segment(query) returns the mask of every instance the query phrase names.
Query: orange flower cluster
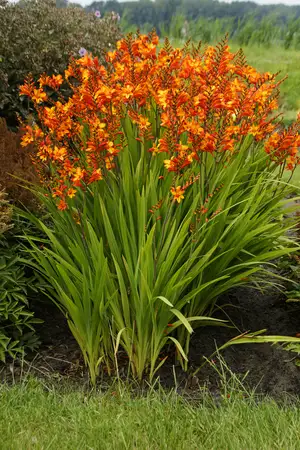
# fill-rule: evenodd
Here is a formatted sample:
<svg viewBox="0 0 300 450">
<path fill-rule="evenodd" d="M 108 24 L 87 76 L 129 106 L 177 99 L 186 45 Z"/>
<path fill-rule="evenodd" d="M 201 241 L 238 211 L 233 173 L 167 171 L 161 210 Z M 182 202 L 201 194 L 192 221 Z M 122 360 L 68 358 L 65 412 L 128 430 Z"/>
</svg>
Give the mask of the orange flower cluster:
<svg viewBox="0 0 300 450">
<path fill-rule="evenodd" d="M 281 164 L 286 161 L 290 170 L 298 161 L 299 130 L 291 129 L 285 134 L 273 133 L 277 126 L 276 119 L 270 119 L 272 113 L 277 107 L 278 85 L 274 75 L 267 73 L 261 74 L 247 64 L 242 53 L 231 54 L 226 40 L 216 47 L 175 49 L 167 41 L 162 49 L 156 34 L 129 36 L 119 42 L 116 51 L 108 53 L 106 68 L 90 55 L 71 62 L 63 77 L 59 75 L 51 77 L 41 76 L 38 87 L 29 79 L 21 89 L 21 95 L 27 95 L 35 103 L 39 125 L 28 126 L 23 139 L 24 146 L 35 141 L 37 147 L 37 161 L 48 169 L 48 178 L 54 195 L 60 199 L 59 207 L 63 209 L 67 207 L 66 199 L 75 195 L 77 188 L 102 179 L 108 171 L 115 167 L 119 154 L 128 144 L 123 122 L 129 118 L 136 131 L 136 138 L 145 144 L 143 148 L 152 152 L 153 158 L 158 153 L 165 153 L 164 167 L 178 176 L 194 164 L 201 164 L 203 155 L 208 152 L 218 158 L 225 153 L 227 159 L 237 151 L 238 145 L 246 135 L 252 134 L 256 141 L 266 140 L 266 151 Z M 74 93 L 66 102 L 58 92 L 62 83 L 67 83 Z M 171 192 L 177 202 L 183 200 L 185 188 L 173 185 Z M 55 101 L 47 94 L 49 89 L 57 92 Z"/>
<path fill-rule="evenodd" d="M 271 159 L 275 161 L 280 164 L 285 163 L 288 170 L 294 170 L 295 166 L 299 164 L 300 158 L 298 152 L 300 145 L 300 139 L 299 130 L 300 124 L 299 120 L 296 122 L 286 130 L 277 131 L 272 134 L 268 139 L 265 144 L 265 149 L 268 154 L 270 154 Z"/>
</svg>

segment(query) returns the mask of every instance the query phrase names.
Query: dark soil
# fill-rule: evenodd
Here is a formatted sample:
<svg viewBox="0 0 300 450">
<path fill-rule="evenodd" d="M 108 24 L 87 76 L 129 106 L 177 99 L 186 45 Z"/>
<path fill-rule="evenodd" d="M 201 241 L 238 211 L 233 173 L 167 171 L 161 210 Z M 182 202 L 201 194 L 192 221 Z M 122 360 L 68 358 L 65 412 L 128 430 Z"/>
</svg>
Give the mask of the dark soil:
<svg viewBox="0 0 300 450">
<path fill-rule="evenodd" d="M 267 334 L 295 336 L 300 330 L 300 312 L 294 304 L 287 303 L 280 293 L 271 290 L 267 293 L 263 294 L 256 290 L 249 288 L 241 288 L 229 294 L 219 304 L 221 308 L 215 313 L 214 317 L 225 319 L 229 318 L 236 328 L 214 327 L 207 327 L 199 328 L 194 334 L 191 342 L 190 359 L 190 369 L 188 374 L 184 373 L 177 364 L 174 368 L 172 358 L 169 363 L 164 365 L 159 374 L 161 383 L 167 387 L 174 387 L 176 382 L 182 388 L 189 390 L 198 389 L 198 385 L 205 386 L 213 392 L 218 391 L 220 384 L 220 378 L 215 368 L 220 367 L 218 360 L 215 367 L 211 364 L 204 365 L 195 377 L 191 375 L 203 362 L 203 355 L 209 359 L 216 349 L 234 337 L 244 332 L 255 331 L 267 328 Z M 28 355 L 23 363 L 8 364 L 2 370 L 2 378 L 9 380 L 30 373 L 44 377 L 55 377 L 62 381 L 66 379 L 71 380 L 76 383 L 87 384 L 88 378 L 79 347 L 70 332 L 65 319 L 62 314 L 53 304 L 41 303 L 36 308 L 36 316 L 44 320 L 38 331 L 42 342 L 38 354 L 32 356 Z M 228 368 L 226 375 L 227 379 L 233 378 L 231 372 L 242 378 L 245 374 L 249 372 L 244 382 L 250 389 L 255 388 L 257 393 L 268 394 L 277 398 L 286 393 L 296 395 L 300 394 L 300 369 L 291 358 L 295 355 L 269 344 L 232 345 L 221 353 Z"/>
<path fill-rule="evenodd" d="M 226 306 L 224 310 L 237 329 L 218 327 L 203 328 L 198 331 L 192 342 L 190 359 L 195 368 L 199 365 L 202 355 L 209 357 L 219 347 L 234 337 L 244 332 L 252 332 L 267 329 L 266 334 L 271 335 L 294 336 L 300 332 L 300 310 L 292 303 L 286 303 L 282 295 L 277 292 L 271 291 L 263 295 L 258 290 L 243 288 L 230 295 L 226 303 L 230 302 L 230 306 Z M 245 344 L 230 346 L 222 352 L 226 364 L 232 372 L 241 376 L 249 372 L 245 380 L 247 385 L 251 388 L 256 388 L 256 392 L 268 394 L 274 397 L 279 397 L 286 393 L 299 396 L 300 392 L 300 367 L 296 366 L 293 358 L 295 354 L 283 350 L 277 346 L 269 344 Z M 218 377 L 214 368 L 207 363 L 197 375 L 202 383 L 206 381 L 211 389 L 217 388 Z M 224 312 L 220 312 L 215 317 L 224 318 Z M 227 372 L 227 376 L 229 379 L 231 374 Z"/>
</svg>

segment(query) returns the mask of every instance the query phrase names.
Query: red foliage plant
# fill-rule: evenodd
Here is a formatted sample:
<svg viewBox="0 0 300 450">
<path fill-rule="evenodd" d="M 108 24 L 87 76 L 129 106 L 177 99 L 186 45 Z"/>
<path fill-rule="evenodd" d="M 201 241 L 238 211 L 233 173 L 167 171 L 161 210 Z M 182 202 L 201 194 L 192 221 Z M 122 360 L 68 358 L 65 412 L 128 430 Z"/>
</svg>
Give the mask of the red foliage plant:
<svg viewBox="0 0 300 450">
<path fill-rule="evenodd" d="M 36 184 L 39 181 L 33 166 L 30 155 L 33 149 L 32 146 L 25 153 L 21 145 L 22 131 L 15 133 L 9 130 L 8 129 L 5 120 L 0 118 L 0 190 L 3 189 L 7 192 L 9 200 L 16 204 L 23 204 L 29 207 L 34 207 L 36 200 L 34 195 L 29 190 L 22 186 L 23 181 Z"/>
</svg>

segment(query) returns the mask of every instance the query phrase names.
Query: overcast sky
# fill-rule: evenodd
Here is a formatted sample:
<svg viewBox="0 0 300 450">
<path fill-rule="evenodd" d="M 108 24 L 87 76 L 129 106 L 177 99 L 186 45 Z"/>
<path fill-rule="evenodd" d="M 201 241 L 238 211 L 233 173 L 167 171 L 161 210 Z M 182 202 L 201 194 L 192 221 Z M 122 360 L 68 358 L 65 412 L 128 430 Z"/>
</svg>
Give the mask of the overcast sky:
<svg viewBox="0 0 300 450">
<path fill-rule="evenodd" d="M 279 4 L 296 5 L 300 5 L 300 0 L 253 0 L 257 2 L 255 3 L 264 4 Z M 94 0 L 72 0 L 72 2 L 80 3 L 80 4 L 84 5 L 88 5 L 94 2 L 92 1 Z M 231 2 L 231 0 L 220 0 L 222 1 Z M 237 1 L 246 1 L 244 0 L 234 0 Z M 118 0 L 121 1 L 127 1 L 125 0 Z M 130 0 L 132 1 L 134 0 Z"/>
</svg>

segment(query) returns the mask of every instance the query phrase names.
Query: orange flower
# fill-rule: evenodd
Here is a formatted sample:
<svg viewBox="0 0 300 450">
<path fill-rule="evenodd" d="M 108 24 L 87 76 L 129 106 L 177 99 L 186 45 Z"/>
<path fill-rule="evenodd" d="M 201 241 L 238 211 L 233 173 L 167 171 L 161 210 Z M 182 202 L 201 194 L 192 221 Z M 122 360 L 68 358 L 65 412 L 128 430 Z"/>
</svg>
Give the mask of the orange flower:
<svg viewBox="0 0 300 450">
<path fill-rule="evenodd" d="M 60 75 L 54 75 L 51 77 L 46 75 L 42 75 L 39 79 L 39 84 L 41 88 L 46 85 L 47 86 L 48 86 L 55 90 L 59 88 L 63 82 L 63 78 L 62 75 L 58 74 Z"/>
<path fill-rule="evenodd" d="M 158 99 L 158 104 L 164 108 L 167 108 L 168 104 L 168 90 L 159 90 L 158 93 L 157 97 Z"/>
<path fill-rule="evenodd" d="M 60 200 L 59 204 L 58 205 L 58 209 L 62 211 L 67 209 L 68 208 L 67 204 L 64 200 Z"/>
<path fill-rule="evenodd" d="M 67 151 L 65 147 L 57 148 L 59 147 L 55 146 L 53 152 L 53 156 L 52 156 L 54 160 L 59 160 L 63 161 L 67 154 Z"/>
<path fill-rule="evenodd" d="M 30 97 L 32 96 L 34 88 L 34 84 L 32 80 L 32 79 L 29 78 L 20 88 L 19 94 L 20 96 L 23 95 Z"/>
<path fill-rule="evenodd" d="M 33 92 L 31 96 L 32 101 L 37 103 L 38 104 L 39 104 L 47 100 L 47 94 L 41 89 L 33 89 Z"/>
<path fill-rule="evenodd" d="M 67 195 L 69 198 L 73 198 L 75 196 L 76 192 L 76 190 L 72 188 L 70 188 L 69 190 L 68 188 Z"/>
<path fill-rule="evenodd" d="M 184 200 L 184 194 L 185 190 L 179 186 L 175 187 L 177 188 L 172 187 L 171 192 L 174 198 L 174 201 L 177 201 L 179 204 L 183 198 Z"/>
<path fill-rule="evenodd" d="M 83 180 L 85 173 L 86 172 L 79 167 L 77 167 L 76 170 L 75 174 L 72 179 L 74 186 L 80 186 L 81 184 L 81 180 Z"/>
<path fill-rule="evenodd" d="M 175 171 L 175 172 L 177 171 L 177 167 L 176 162 L 173 156 L 170 160 L 164 160 L 164 164 L 166 169 L 170 172 Z"/>
<path fill-rule="evenodd" d="M 93 183 L 95 181 L 102 180 L 103 178 L 101 169 L 100 168 L 95 170 L 94 171 L 89 179 L 88 184 Z"/>
<path fill-rule="evenodd" d="M 159 153 L 159 144 L 158 146 L 155 142 L 152 147 L 152 148 L 149 149 L 149 152 L 153 153 L 154 155 L 158 153 Z"/>
</svg>

